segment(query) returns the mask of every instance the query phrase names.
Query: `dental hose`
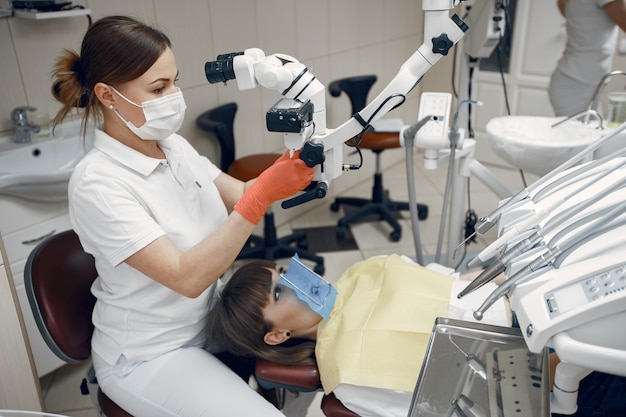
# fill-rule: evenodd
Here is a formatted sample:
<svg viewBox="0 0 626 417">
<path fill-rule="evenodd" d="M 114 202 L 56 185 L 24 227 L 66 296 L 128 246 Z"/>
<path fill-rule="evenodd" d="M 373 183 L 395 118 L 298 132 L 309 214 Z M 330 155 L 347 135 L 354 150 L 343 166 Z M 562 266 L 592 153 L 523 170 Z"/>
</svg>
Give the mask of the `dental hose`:
<svg viewBox="0 0 626 417">
<path fill-rule="evenodd" d="M 568 210 L 557 214 L 556 216 L 548 221 L 541 230 L 542 234 L 537 231 L 529 237 L 524 239 L 508 250 L 497 256 L 484 270 L 480 275 L 470 282 L 457 296 L 459 299 L 481 287 L 495 278 L 506 270 L 507 265 L 513 258 L 534 247 L 544 239 L 544 235 L 548 234 L 552 230 L 562 224 L 562 221 L 572 216 L 572 212 L 580 212 L 595 202 L 589 199 L 577 204 Z M 607 190 L 603 190 L 601 198 L 618 188 L 616 187 L 611 187 Z"/>
<path fill-rule="evenodd" d="M 550 215 L 553 210 L 558 208 L 563 203 L 567 201 L 581 192 L 594 185 L 598 180 L 606 177 L 626 164 L 625 161 L 607 170 L 609 171 L 602 172 L 599 178 L 595 177 L 585 177 L 588 181 L 581 187 L 571 192 L 564 197 L 549 204 L 546 208 L 536 211 L 534 215 L 527 219 L 520 222 L 509 229 L 484 249 L 474 258 L 467 263 L 468 267 L 472 268 L 476 266 L 481 262 L 485 262 L 492 258 L 499 249 L 512 239 L 530 229 L 537 226 L 546 216 Z M 596 200 L 588 200 L 590 204 Z M 614 183 L 609 189 L 616 186 Z"/>
<path fill-rule="evenodd" d="M 405 148 L 406 156 L 406 171 L 408 190 L 409 202 L 409 206 L 417 263 L 424 266 L 424 262 L 422 250 L 421 236 L 419 229 L 419 221 L 415 189 L 415 183 L 413 159 L 414 139 L 419 129 L 425 125 L 429 120 L 436 120 L 436 116 L 428 115 L 409 127 L 401 133 Z"/>
<path fill-rule="evenodd" d="M 460 137 L 460 132 L 458 126 L 458 119 L 461 107 L 465 104 L 473 104 L 482 105 L 482 102 L 476 100 L 466 99 L 459 102 L 453 116 L 452 126 L 448 133 L 450 149 L 447 177 L 443 203 L 435 260 L 436 264 L 440 262 L 442 248 L 446 224 L 446 217 L 448 213 L 449 200 L 454 191 L 454 176 L 456 165 L 456 150 Z M 452 259 L 452 255 L 448 253 L 448 259 Z"/>
<path fill-rule="evenodd" d="M 485 311 L 489 309 L 498 299 L 505 295 L 509 294 L 519 285 L 529 281 L 534 278 L 533 272 L 551 264 L 554 267 L 556 260 L 560 258 L 570 247 L 574 246 L 580 241 L 591 235 L 604 225 L 606 230 L 612 225 L 613 221 L 623 213 L 626 208 L 626 202 L 623 202 L 608 211 L 605 215 L 593 222 L 588 222 L 588 217 L 597 216 L 596 212 L 569 225 L 555 236 L 546 247 L 546 251 L 537 257 L 528 265 L 508 279 L 489 295 L 478 309 L 473 312 L 474 319 L 482 320 Z M 580 232 L 560 244 L 559 240 L 572 231 L 580 227 L 581 223 L 585 225 Z"/>
<path fill-rule="evenodd" d="M 495 278 L 506 270 L 506 266 L 512 259 L 530 249 L 543 240 L 543 236 L 539 232 L 535 232 L 533 235 L 517 243 L 513 248 L 499 256 L 476 278 L 469 283 L 457 296 L 459 299 L 481 287 Z"/>
<path fill-rule="evenodd" d="M 454 171 L 456 166 L 455 160 L 456 146 L 451 145 L 449 159 L 447 177 L 442 208 L 441 219 L 437 244 L 435 260 L 436 263 L 440 263 L 441 254 L 446 224 L 446 218 L 448 211 L 449 199 L 453 192 L 454 181 L 453 180 Z"/>
</svg>

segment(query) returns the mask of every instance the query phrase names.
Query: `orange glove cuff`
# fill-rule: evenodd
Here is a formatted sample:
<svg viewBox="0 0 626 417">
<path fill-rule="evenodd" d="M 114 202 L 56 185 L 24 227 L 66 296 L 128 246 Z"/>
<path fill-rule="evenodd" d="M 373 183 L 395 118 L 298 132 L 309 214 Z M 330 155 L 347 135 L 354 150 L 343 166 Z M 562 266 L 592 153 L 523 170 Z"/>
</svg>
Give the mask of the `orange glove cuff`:
<svg viewBox="0 0 626 417">
<path fill-rule="evenodd" d="M 250 222 L 256 224 L 260 221 L 264 214 L 272 203 L 278 200 L 286 198 L 305 188 L 312 181 L 314 169 L 307 167 L 304 161 L 300 160 L 297 152 L 292 159 L 284 155 L 280 158 L 270 167 L 263 171 L 235 205 L 234 209 Z"/>
</svg>

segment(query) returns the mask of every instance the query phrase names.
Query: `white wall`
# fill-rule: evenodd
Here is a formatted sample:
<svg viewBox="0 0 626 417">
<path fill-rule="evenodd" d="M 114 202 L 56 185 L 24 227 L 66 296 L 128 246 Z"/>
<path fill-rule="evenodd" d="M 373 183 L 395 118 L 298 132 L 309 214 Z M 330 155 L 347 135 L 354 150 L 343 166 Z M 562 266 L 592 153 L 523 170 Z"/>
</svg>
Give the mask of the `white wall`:
<svg viewBox="0 0 626 417">
<path fill-rule="evenodd" d="M 183 90 L 188 106 L 185 124 L 181 131 L 200 152 L 218 162 L 218 148 L 195 127 L 195 118 L 204 110 L 229 101 L 236 101 L 239 106 L 235 128 L 239 156 L 258 152 L 275 151 L 283 148 L 281 135 L 265 131 L 265 113 L 280 97 L 278 93 L 260 88 L 242 92 L 238 90 L 235 81 L 225 85 L 212 85 L 207 82 L 204 73 L 204 62 L 215 59 L 218 54 L 259 47 L 269 54 L 280 52 L 293 56 L 311 68 L 314 74 L 327 86 L 334 79 L 350 75 L 370 73 L 378 74 L 379 80 L 371 90 L 375 95 L 392 79 L 399 67 L 421 44 L 423 21 L 420 0 L 188 0 L 177 2 L 169 0 L 77 0 L 75 4 L 81 4 L 91 9 L 94 20 L 109 14 L 127 14 L 162 28 L 171 38 L 180 71 L 179 85 Z M 3 93 L 0 102 L 0 134 L 11 130 L 9 114 L 14 107 L 27 104 L 53 114 L 59 109 L 50 93 L 50 74 L 53 64 L 63 47 L 79 51 L 82 38 L 87 28 L 87 18 L 81 17 L 36 21 L 10 17 L 0 18 L 0 89 Z M 334 98 L 327 95 L 327 127 L 335 128 L 350 116 L 349 102 L 346 97 Z M 373 173 L 373 163 L 367 154 L 364 170 L 344 175 L 336 181 L 332 191 L 343 190 Z M 416 120 L 419 91 L 413 91 L 403 106 L 393 111 L 390 116 L 403 118 L 407 123 Z M 389 152 L 385 162 L 392 162 L 404 154 Z"/>
</svg>

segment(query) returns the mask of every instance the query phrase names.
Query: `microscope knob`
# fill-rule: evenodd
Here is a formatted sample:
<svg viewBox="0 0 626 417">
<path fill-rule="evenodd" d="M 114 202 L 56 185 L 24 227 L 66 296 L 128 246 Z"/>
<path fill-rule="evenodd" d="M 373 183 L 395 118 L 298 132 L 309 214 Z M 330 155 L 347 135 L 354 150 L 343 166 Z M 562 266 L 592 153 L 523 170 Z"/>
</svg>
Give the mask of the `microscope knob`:
<svg viewBox="0 0 626 417">
<path fill-rule="evenodd" d="M 443 33 L 437 37 L 432 38 L 433 45 L 432 52 L 436 54 L 438 53 L 446 56 L 449 50 L 454 44 L 449 38 L 446 33 Z"/>
<path fill-rule="evenodd" d="M 324 150 L 324 146 L 322 143 L 318 143 L 306 142 L 300 152 L 300 158 L 305 162 L 308 167 L 312 167 L 316 165 L 321 164 L 325 159 Z"/>
</svg>

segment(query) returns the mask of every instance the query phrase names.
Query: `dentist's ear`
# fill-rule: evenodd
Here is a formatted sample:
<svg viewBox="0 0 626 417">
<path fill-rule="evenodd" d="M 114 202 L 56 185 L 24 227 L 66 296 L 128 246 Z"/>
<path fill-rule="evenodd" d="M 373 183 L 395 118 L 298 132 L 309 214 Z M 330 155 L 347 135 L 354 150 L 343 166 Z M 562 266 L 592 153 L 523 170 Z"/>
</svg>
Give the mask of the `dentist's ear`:
<svg viewBox="0 0 626 417">
<path fill-rule="evenodd" d="M 291 336 L 291 332 L 287 330 L 273 330 L 266 333 L 264 339 L 265 343 L 269 345 L 278 345 L 283 343 L 288 340 Z"/>
<path fill-rule="evenodd" d="M 115 104 L 115 98 L 112 92 L 110 87 L 108 85 L 98 81 L 94 87 L 94 93 L 103 106 L 110 109 L 110 106 Z"/>
</svg>

